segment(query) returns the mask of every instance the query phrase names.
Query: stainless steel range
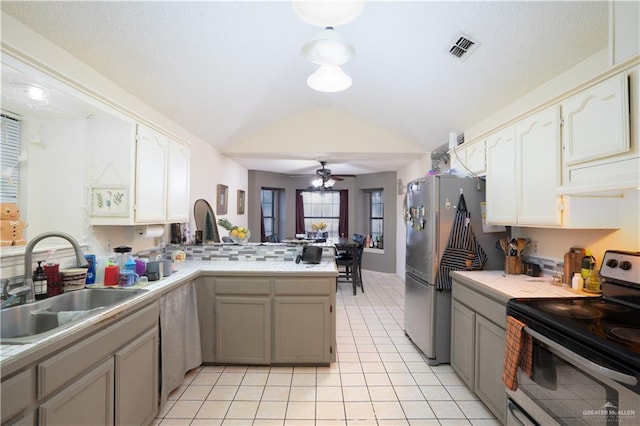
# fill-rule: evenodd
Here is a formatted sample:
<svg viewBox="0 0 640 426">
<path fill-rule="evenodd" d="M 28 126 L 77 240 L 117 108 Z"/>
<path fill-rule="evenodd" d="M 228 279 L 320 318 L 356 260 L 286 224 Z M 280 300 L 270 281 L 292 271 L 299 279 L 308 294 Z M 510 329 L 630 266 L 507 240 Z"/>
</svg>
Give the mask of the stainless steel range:
<svg viewBox="0 0 640 426">
<path fill-rule="evenodd" d="M 610 250 L 605 253 L 600 273 L 602 278 L 602 296 L 590 298 L 546 299 L 513 299 L 507 303 L 507 313 L 525 324 L 525 330 L 533 339 L 532 370 L 530 377 L 519 368 L 517 373 L 518 387 L 516 391 L 509 391 L 509 410 L 507 424 L 572 425 L 640 425 L 640 253 Z"/>
</svg>

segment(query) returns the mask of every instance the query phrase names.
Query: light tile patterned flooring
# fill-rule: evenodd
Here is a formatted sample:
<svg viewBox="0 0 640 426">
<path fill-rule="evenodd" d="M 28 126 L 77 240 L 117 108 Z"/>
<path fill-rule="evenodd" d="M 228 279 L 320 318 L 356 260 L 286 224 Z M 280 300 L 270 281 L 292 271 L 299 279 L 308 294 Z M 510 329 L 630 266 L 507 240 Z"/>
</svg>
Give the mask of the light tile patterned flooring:
<svg viewBox="0 0 640 426">
<path fill-rule="evenodd" d="M 328 367 L 273 367 L 203 366 L 187 373 L 183 384 L 169 396 L 169 401 L 153 424 L 162 426 L 173 425 L 284 425 L 288 426 L 359 425 L 500 425 L 490 412 L 463 383 L 449 365 L 429 366 L 404 334 L 404 283 L 392 274 L 363 271 L 365 290 L 354 297 L 350 283 L 340 283 L 337 295 L 337 362 Z"/>
</svg>

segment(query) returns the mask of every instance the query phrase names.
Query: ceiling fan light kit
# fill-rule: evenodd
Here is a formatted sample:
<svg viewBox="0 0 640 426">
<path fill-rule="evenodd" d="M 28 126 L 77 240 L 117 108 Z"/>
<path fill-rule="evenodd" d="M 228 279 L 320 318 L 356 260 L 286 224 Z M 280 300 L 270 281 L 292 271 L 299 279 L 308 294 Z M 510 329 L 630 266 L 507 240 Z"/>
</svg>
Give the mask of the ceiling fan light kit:
<svg viewBox="0 0 640 426">
<path fill-rule="evenodd" d="M 309 61 L 320 66 L 307 80 L 307 85 L 314 90 L 327 93 L 338 92 L 348 89 L 352 84 L 352 78 L 339 67 L 350 61 L 355 55 L 355 48 L 345 41 L 343 37 L 335 30 L 334 26 L 343 25 L 353 20 L 361 13 L 364 6 L 364 0 L 293 0 L 293 9 L 300 19 L 309 24 L 324 27 L 323 31 L 317 34 L 308 42 L 303 45 L 302 54 Z"/>
<path fill-rule="evenodd" d="M 321 65 L 315 72 L 308 77 L 307 82 L 308 86 L 317 91 L 329 93 L 342 91 L 348 89 L 352 84 L 352 78 L 347 74 L 338 66 Z"/>
</svg>

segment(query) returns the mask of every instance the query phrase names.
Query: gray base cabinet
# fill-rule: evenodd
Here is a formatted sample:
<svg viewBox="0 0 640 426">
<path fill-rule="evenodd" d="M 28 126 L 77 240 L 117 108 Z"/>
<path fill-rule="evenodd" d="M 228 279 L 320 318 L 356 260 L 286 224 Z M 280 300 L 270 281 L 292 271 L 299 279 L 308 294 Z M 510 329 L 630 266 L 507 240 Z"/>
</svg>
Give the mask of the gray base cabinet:
<svg viewBox="0 0 640 426">
<path fill-rule="evenodd" d="M 451 337 L 452 341 L 451 352 L 451 366 L 457 373 L 469 388 L 473 389 L 474 385 L 474 377 L 475 369 L 474 365 L 475 339 L 474 327 L 476 313 L 456 300 L 452 301 L 452 328 Z"/>
<path fill-rule="evenodd" d="M 452 290 L 452 322 L 451 367 L 504 425 L 506 421 L 507 403 L 506 387 L 502 381 L 502 374 L 504 363 L 504 355 L 506 320 L 506 305 L 489 298 L 454 280 Z"/>
<path fill-rule="evenodd" d="M 216 352 L 216 361 L 222 363 L 263 364 L 271 363 L 270 349 L 271 335 L 270 331 L 271 301 L 269 297 L 217 296 L 215 302 L 215 309 L 216 321 L 215 330 Z"/>
<path fill-rule="evenodd" d="M 275 296 L 274 301 L 274 344 L 273 363 L 331 363 L 330 316 L 332 308 L 329 297 L 301 297 Z"/>
<path fill-rule="evenodd" d="M 220 277 L 208 276 L 199 278 L 197 287 L 198 293 L 198 308 L 203 362 L 213 364 L 250 364 L 325 365 L 335 361 L 335 277 Z"/>
<path fill-rule="evenodd" d="M 158 383 L 158 352 L 159 342 L 157 329 L 154 327 L 115 354 L 115 405 L 117 409 L 115 413 L 115 425 L 139 425 L 150 424 L 154 419 L 157 413 L 158 401 L 157 397 Z"/>
<path fill-rule="evenodd" d="M 113 425 L 114 403 L 114 364 L 113 359 L 109 359 L 100 365 L 41 405 L 39 409 L 39 425 Z"/>
<path fill-rule="evenodd" d="M 41 426 L 54 425 L 138 425 L 150 424 L 158 413 L 158 352 L 159 340 L 158 328 L 159 310 L 156 302 L 71 345 L 36 362 L 23 371 L 2 382 L 2 424 L 37 424 Z"/>
<path fill-rule="evenodd" d="M 475 323 L 475 336 L 476 340 L 475 351 L 475 382 L 474 391 L 493 413 L 497 413 L 496 416 L 504 422 L 506 418 L 506 393 L 505 386 L 501 379 L 504 365 L 504 349 L 506 333 L 504 329 L 498 326 L 481 315 L 477 315 Z"/>
</svg>

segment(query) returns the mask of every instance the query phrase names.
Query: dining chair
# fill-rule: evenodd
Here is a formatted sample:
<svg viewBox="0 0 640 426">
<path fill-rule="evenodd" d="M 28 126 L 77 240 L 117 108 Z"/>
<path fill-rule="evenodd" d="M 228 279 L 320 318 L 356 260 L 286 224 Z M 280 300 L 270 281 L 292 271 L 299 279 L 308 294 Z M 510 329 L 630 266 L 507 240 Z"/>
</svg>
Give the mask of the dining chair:
<svg viewBox="0 0 640 426">
<path fill-rule="evenodd" d="M 276 233 L 266 236 L 266 242 L 273 243 L 280 243 L 281 241 L 278 234 Z"/>
<path fill-rule="evenodd" d="M 359 234 L 354 234 L 352 240 L 357 243 L 357 248 L 354 250 L 348 250 L 340 251 L 336 248 L 336 255 L 335 260 L 338 267 L 339 274 L 336 283 L 336 290 L 337 288 L 338 282 L 350 282 L 353 284 L 354 296 L 356 293 L 357 287 L 360 287 L 364 293 L 364 290 L 362 282 L 361 265 L 361 260 L 364 247 L 364 236 Z"/>
</svg>

